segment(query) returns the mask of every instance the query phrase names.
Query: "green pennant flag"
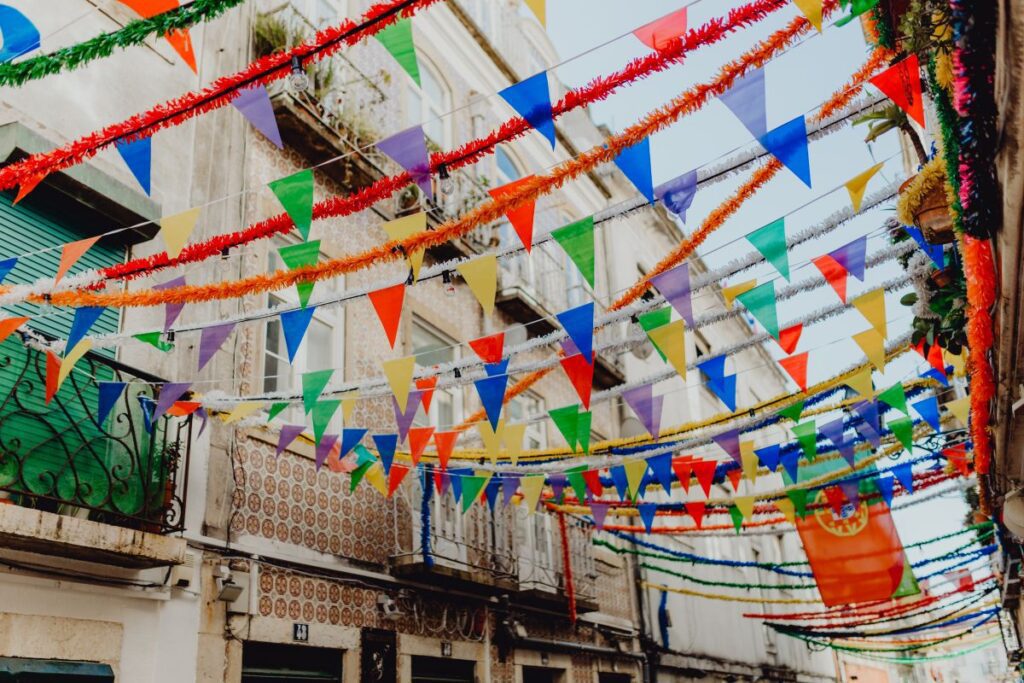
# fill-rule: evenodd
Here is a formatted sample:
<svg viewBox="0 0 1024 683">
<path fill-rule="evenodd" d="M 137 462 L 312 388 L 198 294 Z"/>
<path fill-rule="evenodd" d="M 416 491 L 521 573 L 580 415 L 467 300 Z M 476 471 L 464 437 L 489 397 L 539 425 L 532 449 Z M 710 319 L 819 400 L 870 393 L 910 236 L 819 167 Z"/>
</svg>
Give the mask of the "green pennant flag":
<svg viewBox="0 0 1024 683">
<path fill-rule="evenodd" d="M 800 444 L 808 461 L 813 462 L 817 454 L 817 434 L 815 420 L 809 420 L 809 421 L 793 426 L 792 431 Z"/>
<path fill-rule="evenodd" d="M 417 85 L 421 85 L 420 75 L 413 36 L 411 19 L 401 17 L 398 21 L 378 32 L 375 36 L 413 80 Z"/>
<path fill-rule="evenodd" d="M 913 420 L 907 416 L 899 418 L 885 421 L 888 427 L 898 439 L 908 453 L 912 453 L 913 439 Z"/>
<path fill-rule="evenodd" d="M 320 252 L 320 240 L 316 240 L 287 246 L 279 248 L 280 257 L 291 271 L 318 263 Z M 299 297 L 299 301 L 302 308 L 306 307 L 315 284 L 314 282 L 300 282 L 296 286 Z"/>
<path fill-rule="evenodd" d="M 319 444 L 334 414 L 340 406 L 340 400 L 325 400 L 316 402 L 312 410 L 311 418 L 313 426 L 315 440 L 316 444 Z"/>
<path fill-rule="evenodd" d="M 909 411 L 907 406 L 904 388 L 901 383 L 897 383 L 877 395 L 877 399 L 894 409 L 898 410 L 909 416 Z"/>
<path fill-rule="evenodd" d="M 784 218 L 780 218 L 747 235 L 747 238 L 752 244 L 779 272 L 786 280 L 790 281 L 790 270 L 785 231 Z"/>
<path fill-rule="evenodd" d="M 354 492 L 365 475 L 368 470 L 373 466 L 373 462 L 367 462 L 359 466 L 351 472 L 350 493 Z"/>
<path fill-rule="evenodd" d="M 562 247 L 576 265 L 588 283 L 594 288 L 595 285 L 594 220 L 592 216 L 554 230 L 551 235 Z"/>
<path fill-rule="evenodd" d="M 802 519 L 807 515 L 807 489 L 794 489 L 786 492 L 787 497 L 789 498 L 794 507 L 794 513 Z"/>
<path fill-rule="evenodd" d="M 570 449 L 575 452 L 578 441 L 578 425 L 579 405 L 574 405 L 551 410 L 549 411 L 549 415 L 554 422 L 559 431 L 566 440 Z"/>
<path fill-rule="evenodd" d="M 741 530 L 743 521 L 743 515 L 737 506 L 733 505 L 728 509 L 737 534 L 739 534 Z"/>
<path fill-rule="evenodd" d="M 735 298 L 746 307 L 750 312 L 774 338 L 779 339 L 779 327 L 777 315 L 776 297 L 774 285 L 774 281 L 769 281 L 739 295 Z"/>
<path fill-rule="evenodd" d="M 277 402 L 272 404 L 271 408 L 268 412 L 268 416 L 267 421 L 270 422 L 282 412 L 289 407 L 289 402 Z"/>
<path fill-rule="evenodd" d="M 491 478 L 491 476 L 468 475 L 470 476 L 462 476 L 461 503 L 463 513 L 467 512 L 473 504 L 478 499 L 483 488 Z"/>
<path fill-rule="evenodd" d="M 900 582 L 892 596 L 894 599 L 898 598 L 907 597 L 920 594 L 920 588 L 914 575 L 909 561 L 905 559 L 904 564 L 904 571 Z"/>
<path fill-rule="evenodd" d="M 271 182 L 267 185 L 275 195 L 295 225 L 304 240 L 308 240 L 312 222 L 313 206 L 313 169 L 305 169 L 289 176 Z"/>
<path fill-rule="evenodd" d="M 672 310 L 670 306 L 647 312 L 639 315 L 637 320 L 642 329 L 648 333 L 652 330 L 661 327 L 670 323 Z M 657 345 L 652 343 L 657 353 L 661 356 L 662 360 L 667 362 L 667 357 Z"/>
<path fill-rule="evenodd" d="M 581 465 L 570 469 L 565 472 L 568 482 L 573 489 L 577 499 L 581 504 L 586 498 L 587 489 L 583 474 L 589 468 L 585 465 Z"/>
<path fill-rule="evenodd" d="M 779 411 L 778 415 L 788 418 L 794 422 L 798 422 L 803 412 L 805 401 L 801 400 Z"/>
<path fill-rule="evenodd" d="M 133 336 L 138 340 L 151 345 L 159 350 L 163 352 L 168 352 L 174 348 L 173 344 L 164 340 L 161 332 L 150 332 L 146 333 L 141 333 Z"/>
<path fill-rule="evenodd" d="M 367 463 L 371 464 L 377 461 L 376 456 L 371 452 L 361 443 L 355 446 L 353 450 L 357 455 L 356 463 L 357 467 Z"/>
<path fill-rule="evenodd" d="M 579 413 L 577 417 L 577 427 L 576 434 L 577 442 L 585 454 L 589 455 L 590 439 L 592 419 L 592 413 L 589 411 Z"/>
<path fill-rule="evenodd" d="M 872 9 L 878 4 L 879 0 L 845 0 L 841 4 L 844 9 L 849 5 L 851 14 L 840 18 L 835 22 L 838 27 L 844 26 L 855 18 Z"/>
<path fill-rule="evenodd" d="M 333 375 L 334 369 L 327 369 L 318 371 L 303 373 L 302 378 L 302 395 L 305 412 L 309 413 Z"/>
</svg>

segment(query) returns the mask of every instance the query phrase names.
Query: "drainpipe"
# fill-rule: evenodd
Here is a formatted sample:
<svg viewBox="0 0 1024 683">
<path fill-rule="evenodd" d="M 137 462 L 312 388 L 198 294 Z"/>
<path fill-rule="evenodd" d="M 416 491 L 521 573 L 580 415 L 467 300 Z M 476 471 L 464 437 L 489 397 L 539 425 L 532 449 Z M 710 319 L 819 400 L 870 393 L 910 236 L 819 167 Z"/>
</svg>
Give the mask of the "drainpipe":
<svg viewBox="0 0 1024 683">
<path fill-rule="evenodd" d="M 648 630 L 645 603 L 645 590 L 643 586 L 643 579 L 639 563 L 630 559 L 633 569 L 634 580 L 637 602 L 637 611 L 639 622 L 639 637 L 642 655 L 642 677 L 643 683 L 654 683 L 657 679 L 654 671 L 658 657 L 656 648 L 648 636 Z"/>
</svg>

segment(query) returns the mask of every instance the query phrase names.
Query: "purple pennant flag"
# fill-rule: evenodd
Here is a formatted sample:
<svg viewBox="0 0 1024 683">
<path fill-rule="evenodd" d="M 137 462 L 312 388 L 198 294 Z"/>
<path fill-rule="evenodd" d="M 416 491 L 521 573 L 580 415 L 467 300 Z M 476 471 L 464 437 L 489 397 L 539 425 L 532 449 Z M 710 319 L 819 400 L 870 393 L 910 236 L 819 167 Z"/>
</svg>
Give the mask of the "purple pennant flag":
<svg viewBox="0 0 1024 683">
<path fill-rule="evenodd" d="M 185 303 L 169 303 L 165 305 L 165 318 L 163 330 L 164 332 L 168 331 L 180 315 L 184 307 Z M 161 284 L 153 285 L 154 290 L 162 290 L 176 288 L 187 285 L 185 276 L 180 276 Z"/>
<path fill-rule="evenodd" d="M 652 437 L 657 439 L 660 432 L 660 423 L 662 414 L 663 396 L 653 396 L 653 387 L 650 383 L 623 392 L 622 396 Z"/>
<path fill-rule="evenodd" d="M 199 417 L 202 421 L 197 436 L 200 437 L 202 436 L 208 424 L 209 419 L 209 415 L 204 407 L 200 407 L 194 414 Z"/>
<path fill-rule="evenodd" d="M 305 430 L 305 425 L 283 425 L 280 430 L 278 442 L 275 455 L 278 456 Z"/>
<path fill-rule="evenodd" d="M 416 125 L 377 143 L 377 148 L 408 171 L 423 193 L 429 199 L 433 199 L 433 194 L 430 172 L 430 164 L 425 135 L 421 125 Z"/>
<path fill-rule="evenodd" d="M 879 412 L 877 402 L 861 401 L 853 406 L 854 411 L 861 417 L 862 421 L 855 423 L 855 428 L 860 436 L 871 443 L 874 448 L 879 448 L 881 441 L 881 432 L 879 420 Z"/>
<path fill-rule="evenodd" d="M 503 472 L 501 477 L 503 496 L 503 505 L 508 506 L 516 493 L 519 487 L 521 475 L 515 473 Z"/>
<path fill-rule="evenodd" d="M 716 444 L 717 444 L 732 457 L 736 463 L 742 465 L 742 457 L 740 452 L 739 433 L 738 429 L 733 429 L 723 433 L 712 437 Z"/>
<path fill-rule="evenodd" d="M 236 324 L 235 322 L 230 322 L 206 328 L 202 330 L 199 349 L 198 370 L 202 370 L 220 348 L 233 330 Z"/>
<path fill-rule="evenodd" d="M 191 382 L 183 383 L 166 383 L 162 385 L 151 420 L 155 424 L 161 416 L 162 417 L 167 410 L 187 392 L 191 385 Z"/>
<path fill-rule="evenodd" d="M 257 85 L 253 87 L 238 91 L 238 95 L 230 102 L 236 109 L 242 113 L 251 124 L 280 149 L 284 147 L 268 92 L 263 85 Z"/>
<path fill-rule="evenodd" d="M 563 474 L 557 473 L 555 474 L 550 474 L 547 479 L 547 482 L 552 489 L 553 494 L 553 498 L 556 502 L 561 499 L 564 490 L 567 485 L 567 477 Z"/>
<path fill-rule="evenodd" d="M 332 435 L 328 434 L 322 437 L 316 447 L 315 458 L 315 466 L 316 470 L 321 469 L 330 454 L 340 436 L 336 434 Z"/>
<path fill-rule="evenodd" d="M 697 189 L 698 183 L 697 171 L 693 170 L 668 181 L 655 188 L 655 197 L 663 201 L 666 209 L 673 214 L 677 215 L 685 224 L 686 220 L 686 213 L 693 203 Z"/>
<path fill-rule="evenodd" d="M 651 282 L 686 322 L 689 327 L 694 328 L 694 320 L 692 310 L 690 277 L 688 263 L 684 263 L 651 278 Z"/>
<path fill-rule="evenodd" d="M 839 485 L 845 496 L 851 505 L 856 509 L 859 505 L 860 500 L 859 493 L 859 481 L 847 481 L 840 481 Z"/>
<path fill-rule="evenodd" d="M 845 431 L 844 420 L 841 416 L 840 418 L 820 425 L 819 428 L 820 433 L 830 439 L 851 468 L 854 466 L 855 454 L 855 449 L 852 441 L 846 440 L 844 433 Z"/>
<path fill-rule="evenodd" d="M 767 128 L 765 82 L 764 70 L 759 68 L 748 73 L 735 80 L 733 86 L 719 97 L 720 101 L 728 107 L 748 130 L 754 138 L 760 138 L 768 132 Z"/>
<path fill-rule="evenodd" d="M 609 506 L 607 503 L 590 502 L 591 513 L 593 517 L 595 527 L 599 530 L 603 530 Z"/>
<path fill-rule="evenodd" d="M 863 236 L 829 253 L 829 255 L 847 271 L 852 276 L 863 282 L 865 273 L 866 241 L 866 236 Z"/>
<path fill-rule="evenodd" d="M 120 397 L 124 390 L 126 385 L 124 382 L 99 382 L 98 387 L 98 406 L 96 420 L 97 424 L 102 426 L 111 411 Z"/>
<path fill-rule="evenodd" d="M 392 400 L 396 422 L 398 429 L 398 438 L 400 443 L 405 441 L 409 430 L 414 420 L 416 414 L 420 406 L 422 397 L 422 392 L 418 391 L 411 391 L 408 397 L 406 410 L 403 414 L 398 405 L 397 400 L 392 394 Z"/>
</svg>

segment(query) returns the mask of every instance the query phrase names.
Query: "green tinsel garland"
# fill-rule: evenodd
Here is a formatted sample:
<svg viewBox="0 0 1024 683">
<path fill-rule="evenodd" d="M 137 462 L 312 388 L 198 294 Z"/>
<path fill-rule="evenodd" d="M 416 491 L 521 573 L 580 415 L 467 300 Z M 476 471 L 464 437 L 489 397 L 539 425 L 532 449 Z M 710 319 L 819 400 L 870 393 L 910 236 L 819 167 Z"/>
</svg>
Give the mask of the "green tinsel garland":
<svg viewBox="0 0 1024 683">
<path fill-rule="evenodd" d="M 100 35 L 83 42 L 15 63 L 0 64 L 0 85 L 16 86 L 64 71 L 76 69 L 94 60 L 108 57 L 116 50 L 141 44 L 153 35 L 161 36 L 171 31 L 188 28 L 198 23 L 212 20 L 229 9 L 241 4 L 246 0 L 195 0 L 191 4 L 150 18 L 133 21 L 117 31 Z"/>
<path fill-rule="evenodd" d="M 932 53 L 927 64 L 929 90 L 932 96 L 943 142 L 943 156 L 946 168 L 947 179 L 953 191 L 951 208 L 953 215 L 954 228 L 957 234 L 963 234 L 962 209 L 959 197 L 960 191 L 960 180 L 958 164 L 959 152 L 958 126 L 959 118 L 954 109 L 948 93 L 938 82 L 936 75 L 936 55 Z"/>
<path fill-rule="evenodd" d="M 691 575 L 646 563 L 641 563 L 642 568 L 665 574 L 706 586 L 725 587 L 749 590 L 760 589 L 780 589 L 784 590 L 805 589 L 817 589 L 817 583 L 797 584 L 783 584 L 743 583 L 739 582 L 717 581 L 701 579 Z"/>
</svg>

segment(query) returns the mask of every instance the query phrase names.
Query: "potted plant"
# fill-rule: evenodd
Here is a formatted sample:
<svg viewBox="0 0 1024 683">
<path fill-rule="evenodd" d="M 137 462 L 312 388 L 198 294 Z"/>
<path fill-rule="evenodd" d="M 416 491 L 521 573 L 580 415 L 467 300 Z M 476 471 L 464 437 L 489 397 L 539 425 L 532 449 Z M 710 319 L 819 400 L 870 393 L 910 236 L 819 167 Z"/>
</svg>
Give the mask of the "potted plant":
<svg viewBox="0 0 1024 683">
<path fill-rule="evenodd" d="M 913 224 L 920 228 L 926 240 L 933 244 L 943 244 L 951 242 L 955 239 L 952 214 L 950 208 L 951 204 L 947 190 L 944 162 L 940 155 L 923 165 L 920 172 L 901 186 L 897 206 L 897 218 L 905 225 Z"/>
</svg>

